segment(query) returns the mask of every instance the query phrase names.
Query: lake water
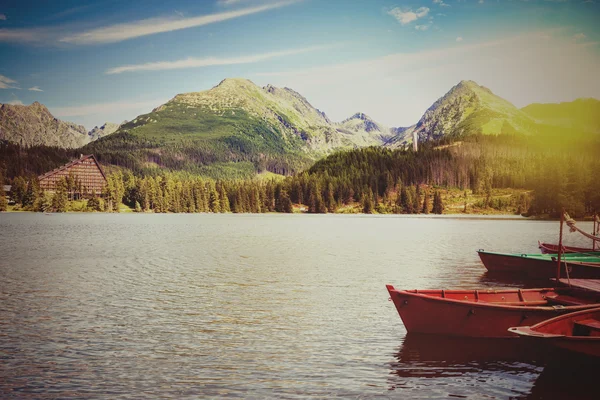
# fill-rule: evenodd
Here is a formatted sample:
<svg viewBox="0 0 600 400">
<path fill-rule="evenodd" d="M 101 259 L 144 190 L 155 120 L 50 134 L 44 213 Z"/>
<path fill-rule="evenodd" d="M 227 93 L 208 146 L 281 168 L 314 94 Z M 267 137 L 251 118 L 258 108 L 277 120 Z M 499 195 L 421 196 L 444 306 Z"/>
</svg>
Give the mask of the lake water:
<svg viewBox="0 0 600 400">
<path fill-rule="evenodd" d="M 0 398 L 188 398 L 213 397 L 266 398 L 390 398 L 595 398 L 596 371 L 572 364 L 566 370 L 555 360 L 473 341 L 408 336 L 384 286 L 388 283 L 400 288 L 468 288 L 513 286 L 519 282 L 500 282 L 488 277 L 476 253 L 476 249 L 516 252 L 537 252 L 537 240 L 556 242 L 559 223 L 519 220 L 387 216 L 305 215 L 149 215 L 0 213 Z M 582 243 L 571 234 L 567 234 L 570 243 Z M 591 223 L 577 224 L 591 232 Z"/>
</svg>

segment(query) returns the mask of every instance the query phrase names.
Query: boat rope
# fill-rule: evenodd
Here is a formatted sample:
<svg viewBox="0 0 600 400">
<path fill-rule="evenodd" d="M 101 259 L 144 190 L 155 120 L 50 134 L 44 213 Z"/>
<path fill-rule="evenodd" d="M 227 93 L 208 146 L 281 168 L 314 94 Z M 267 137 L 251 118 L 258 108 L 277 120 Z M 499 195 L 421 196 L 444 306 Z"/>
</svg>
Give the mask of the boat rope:
<svg viewBox="0 0 600 400">
<path fill-rule="evenodd" d="M 600 242 L 600 237 L 597 236 L 583 231 L 576 226 L 576 221 L 570 217 L 566 212 L 565 214 L 565 221 L 568 226 L 569 226 L 570 232 L 578 232 L 585 236 L 594 241 Z"/>
<path fill-rule="evenodd" d="M 568 284 L 569 288 L 571 285 L 570 278 L 569 269 L 568 265 L 566 261 L 564 261 L 565 269 L 567 277 Z"/>
</svg>

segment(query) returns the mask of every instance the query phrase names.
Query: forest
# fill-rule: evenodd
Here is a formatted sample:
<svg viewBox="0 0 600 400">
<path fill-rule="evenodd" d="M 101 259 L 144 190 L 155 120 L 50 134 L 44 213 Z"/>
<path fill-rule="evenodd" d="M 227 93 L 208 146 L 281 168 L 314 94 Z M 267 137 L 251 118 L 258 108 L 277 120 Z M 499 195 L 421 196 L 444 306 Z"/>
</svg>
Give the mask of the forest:
<svg viewBox="0 0 600 400">
<path fill-rule="evenodd" d="M 311 213 L 355 212 L 372 213 L 442 213 L 449 193 L 479 196 L 478 209 L 529 215 L 557 217 L 563 207 L 575 218 L 590 215 L 600 210 L 600 192 L 595 185 L 592 173 L 600 168 L 600 145 L 596 139 L 571 143 L 567 139 L 551 140 L 515 135 L 486 136 L 473 134 L 458 141 L 443 140 L 421 144 L 419 150 L 373 147 L 337 152 L 317 162 L 308 169 L 290 176 L 212 179 L 193 172 L 165 167 L 142 171 L 118 166 L 108 166 L 108 183 L 103 193 L 82 193 L 75 178 L 66 179 L 54 195 L 40 192 L 35 176 L 77 157 L 77 151 L 41 147 L 25 149 L 13 144 L 0 143 L 0 180 L 12 185 L 11 199 L 22 209 L 41 211 L 68 211 L 70 203 L 82 196 L 91 198 L 81 208 L 91 210 L 118 211 L 121 203 L 138 212 L 282 212 L 305 211 Z M 523 189 L 518 196 L 494 196 L 495 191 L 506 188 Z M 468 205 L 465 199 L 464 212 Z"/>
</svg>

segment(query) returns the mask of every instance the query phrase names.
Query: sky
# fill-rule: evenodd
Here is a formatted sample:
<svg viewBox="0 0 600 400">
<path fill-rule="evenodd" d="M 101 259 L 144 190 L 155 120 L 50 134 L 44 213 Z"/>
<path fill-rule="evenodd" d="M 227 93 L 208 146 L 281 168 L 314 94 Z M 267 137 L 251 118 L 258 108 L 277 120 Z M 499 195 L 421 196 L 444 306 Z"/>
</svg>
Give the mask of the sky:
<svg viewBox="0 0 600 400">
<path fill-rule="evenodd" d="M 122 122 L 152 110 L 180 93 L 208 90 L 227 77 L 244 77 L 263 87 L 267 84 L 295 89 L 336 122 L 362 111 L 380 123 L 395 127 L 412 125 L 440 97 L 461 80 L 473 80 L 516 105 L 568 101 L 583 97 L 600 98 L 600 0 L 205 0 L 170 1 L 68 0 L 57 2 L 25 0 L 0 0 L 0 103 L 29 104 L 35 101 L 45 104 L 56 117 L 84 125 L 88 129 L 106 122 Z"/>
</svg>

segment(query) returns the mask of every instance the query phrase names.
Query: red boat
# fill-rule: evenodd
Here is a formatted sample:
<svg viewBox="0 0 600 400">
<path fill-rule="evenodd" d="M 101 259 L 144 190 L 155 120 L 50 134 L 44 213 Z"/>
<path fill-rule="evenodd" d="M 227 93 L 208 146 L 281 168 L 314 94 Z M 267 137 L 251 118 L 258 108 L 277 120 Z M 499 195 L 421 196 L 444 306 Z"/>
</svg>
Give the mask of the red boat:
<svg viewBox="0 0 600 400">
<path fill-rule="evenodd" d="M 515 336 L 508 332 L 508 327 L 521 325 L 525 322 L 532 325 L 556 316 L 571 312 L 600 306 L 600 294 L 579 289 L 567 288 L 520 289 L 498 290 L 397 290 L 391 285 L 385 285 L 408 332 L 487 338 L 498 338 Z"/>
<path fill-rule="evenodd" d="M 495 273 L 517 273 L 525 276 L 529 278 L 546 279 L 556 277 L 557 271 L 557 261 L 555 257 L 544 255 L 496 253 L 479 250 L 478 253 L 481 260 L 488 271 Z M 600 257 L 596 256 L 578 256 L 574 254 L 563 255 L 563 262 L 561 262 L 561 275 L 562 277 L 600 279 Z"/>
<path fill-rule="evenodd" d="M 540 343 L 595 357 L 600 357 L 600 308 L 590 309 L 572 313 L 553 318 L 531 326 L 511 327 L 509 331 L 536 341 Z"/>
<path fill-rule="evenodd" d="M 542 254 L 557 254 L 559 247 L 557 244 L 543 243 L 538 241 L 539 248 Z M 595 252 L 600 251 L 600 249 L 587 248 L 579 247 L 567 246 L 563 246 L 563 253 L 582 253 Z"/>
</svg>

